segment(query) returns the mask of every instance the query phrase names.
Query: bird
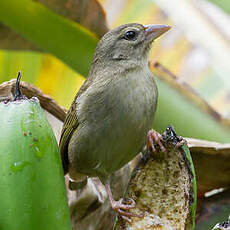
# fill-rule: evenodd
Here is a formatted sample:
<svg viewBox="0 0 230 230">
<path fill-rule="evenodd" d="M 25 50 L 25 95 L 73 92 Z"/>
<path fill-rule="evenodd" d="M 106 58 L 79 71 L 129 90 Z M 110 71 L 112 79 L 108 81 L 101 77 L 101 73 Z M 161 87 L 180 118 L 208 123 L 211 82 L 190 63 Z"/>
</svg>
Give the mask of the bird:
<svg viewBox="0 0 230 230">
<path fill-rule="evenodd" d="M 119 200 L 114 200 L 110 186 L 110 176 L 134 158 L 142 149 L 146 142 L 148 147 L 154 149 L 154 144 L 158 143 L 163 151 L 164 149 L 160 136 L 156 131 L 152 130 L 153 120 L 157 105 L 158 91 L 152 74 L 148 67 L 148 55 L 153 41 L 171 28 L 167 25 L 144 25 L 136 23 L 131 23 L 122 25 L 107 32 L 98 43 L 94 55 L 89 73 L 87 78 L 77 93 L 70 107 L 63 125 L 59 145 L 63 167 L 65 174 L 69 173 L 70 178 L 74 181 L 79 183 L 87 181 L 87 177 L 98 177 L 105 186 L 112 208 L 117 212 L 125 219 L 135 216 L 139 216 L 128 211 L 130 209 L 135 207 L 135 201 L 131 199 L 129 204 L 124 204 L 122 198 Z"/>
</svg>

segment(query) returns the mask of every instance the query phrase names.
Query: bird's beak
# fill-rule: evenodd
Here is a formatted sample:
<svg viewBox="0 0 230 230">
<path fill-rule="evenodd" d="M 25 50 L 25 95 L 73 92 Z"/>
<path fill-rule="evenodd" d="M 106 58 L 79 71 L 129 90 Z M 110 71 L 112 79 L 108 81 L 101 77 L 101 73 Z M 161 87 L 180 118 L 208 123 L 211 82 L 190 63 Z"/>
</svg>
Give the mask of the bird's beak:
<svg viewBox="0 0 230 230">
<path fill-rule="evenodd" d="M 171 27 L 167 25 L 144 25 L 145 29 L 145 32 L 146 40 L 151 41 L 155 40 L 157 38 L 169 30 Z"/>
</svg>

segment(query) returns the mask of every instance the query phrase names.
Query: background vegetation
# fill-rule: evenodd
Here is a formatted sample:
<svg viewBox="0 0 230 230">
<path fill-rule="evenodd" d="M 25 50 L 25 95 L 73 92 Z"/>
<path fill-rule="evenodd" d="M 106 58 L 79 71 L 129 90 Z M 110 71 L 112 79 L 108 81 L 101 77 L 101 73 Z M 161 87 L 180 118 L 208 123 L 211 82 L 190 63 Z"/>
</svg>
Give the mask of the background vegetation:
<svg viewBox="0 0 230 230">
<path fill-rule="evenodd" d="M 230 67 L 229 63 L 230 57 L 230 33 L 228 29 L 230 21 L 229 14 L 230 4 L 226 1 L 209 1 L 161 0 L 157 1 L 147 0 L 121 0 L 117 1 L 107 0 L 96 1 L 90 0 L 85 1 L 63 0 L 58 1 L 32 0 L 11 0 L 11 2 L 5 0 L 0 2 L 0 67 L 0 83 L 16 77 L 18 70 L 22 70 L 23 80 L 33 84 L 40 88 L 43 92 L 52 96 L 59 104 L 68 108 L 74 95 L 80 87 L 87 75 L 94 49 L 98 40 L 108 29 L 124 23 L 135 22 L 146 24 L 170 24 L 173 28 L 167 35 L 156 41 L 151 51 L 150 58 L 152 63 L 157 61 L 168 69 L 162 69 L 153 64 L 152 71 L 167 81 L 159 81 L 160 95 L 158 113 L 155 126 L 161 131 L 170 123 L 174 124 L 180 135 L 228 143 L 230 142 L 229 122 L 230 110 L 230 83 L 229 79 Z M 223 197 L 214 199 L 214 203 L 209 210 L 208 222 L 206 212 L 203 218 L 199 217 L 198 221 L 203 228 L 196 229 L 207 229 L 207 222 L 211 223 L 210 218 L 217 215 L 212 209 L 218 210 L 218 214 L 222 220 L 226 219 L 226 211 L 220 203 L 229 204 L 229 192 L 225 191 Z M 179 90 L 186 82 L 186 87 L 191 86 L 212 108 L 208 107 L 205 103 L 198 100 L 190 90 Z M 230 181 L 225 181 L 211 188 L 228 188 Z M 204 200 L 204 194 L 208 190 L 201 190 L 198 182 L 198 194 Z M 203 170 L 201 174 L 208 181 L 212 180 Z M 228 158 L 230 154 L 228 148 L 223 156 Z M 210 206 L 210 199 L 206 199 L 203 203 Z M 181 96 L 182 92 L 191 100 L 186 100 Z M 170 82 L 169 77 L 175 78 L 169 85 L 163 82 Z M 229 174 L 229 165 L 223 173 Z M 221 168 L 221 164 L 217 168 L 212 170 L 217 171 Z M 105 17 L 101 4 L 107 13 Z M 200 208 L 201 217 L 204 209 Z M 196 122 L 192 123 L 192 116 Z M 198 109 L 197 105 L 203 109 Z"/>
</svg>

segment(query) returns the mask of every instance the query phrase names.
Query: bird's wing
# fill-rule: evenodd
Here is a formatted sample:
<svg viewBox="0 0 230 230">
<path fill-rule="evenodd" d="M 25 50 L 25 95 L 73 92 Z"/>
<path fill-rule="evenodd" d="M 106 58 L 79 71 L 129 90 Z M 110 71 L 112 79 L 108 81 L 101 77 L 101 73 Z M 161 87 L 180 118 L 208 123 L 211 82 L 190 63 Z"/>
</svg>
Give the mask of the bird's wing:
<svg viewBox="0 0 230 230">
<path fill-rule="evenodd" d="M 91 81 L 89 76 L 81 87 L 74 99 L 65 119 L 62 130 L 60 139 L 59 146 L 64 172 L 65 175 L 68 171 L 69 160 L 68 157 L 68 148 L 69 142 L 73 133 L 77 128 L 79 123 L 78 124 L 78 120 L 76 110 L 76 101 L 79 96 L 88 88 L 91 83 Z"/>
<path fill-rule="evenodd" d="M 68 147 L 69 141 L 72 135 L 72 134 L 77 127 L 78 125 L 78 123 L 76 111 L 76 104 L 74 100 L 68 112 L 65 120 L 63 126 L 60 139 L 59 146 L 60 151 L 61 155 L 62 163 L 64 171 L 64 173 L 65 175 L 68 171 L 68 166 L 69 162 L 68 157 Z"/>
</svg>

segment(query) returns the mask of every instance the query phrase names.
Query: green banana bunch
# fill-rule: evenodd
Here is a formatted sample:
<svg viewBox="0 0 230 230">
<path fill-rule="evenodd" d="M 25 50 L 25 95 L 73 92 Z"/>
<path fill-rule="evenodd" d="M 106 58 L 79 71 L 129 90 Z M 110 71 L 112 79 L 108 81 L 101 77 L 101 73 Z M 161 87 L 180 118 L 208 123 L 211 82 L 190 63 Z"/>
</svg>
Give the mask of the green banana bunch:
<svg viewBox="0 0 230 230">
<path fill-rule="evenodd" d="M 0 230 L 49 230 L 53 229 L 58 230 L 71 230 L 71 225 L 66 196 L 63 173 L 57 144 L 51 128 L 41 108 L 37 98 L 28 99 L 21 95 L 19 86 L 20 76 L 19 72 L 16 87 L 14 101 L 6 102 L 0 102 L 0 197 Z"/>
</svg>

